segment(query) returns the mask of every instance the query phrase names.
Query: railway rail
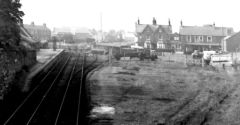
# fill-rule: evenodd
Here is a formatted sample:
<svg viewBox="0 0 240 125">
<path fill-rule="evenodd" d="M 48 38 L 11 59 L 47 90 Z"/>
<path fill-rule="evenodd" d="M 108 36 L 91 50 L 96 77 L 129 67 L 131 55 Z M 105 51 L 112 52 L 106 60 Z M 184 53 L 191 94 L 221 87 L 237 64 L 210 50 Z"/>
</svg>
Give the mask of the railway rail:
<svg viewBox="0 0 240 125">
<path fill-rule="evenodd" d="M 15 109 L 9 116 L 4 123 L 4 125 L 21 124 L 31 125 L 34 124 L 53 124 L 58 125 L 67 124 L 76 125 L 89 122 L 85 118 L 87 105 L 86 96 L 85 84 L 84 83 L 86 75 L 92 70 L 97 67 L 101 63 L 97 63 L 96 59 L 87 62 L 86 58 L 84 54 L 77 53 L 66 53 L 58 62 L 45 73 L 40 73 L 37 77 L 33 79 L 33 86 L 32 90 L 26 97 Z"/>
</svg>

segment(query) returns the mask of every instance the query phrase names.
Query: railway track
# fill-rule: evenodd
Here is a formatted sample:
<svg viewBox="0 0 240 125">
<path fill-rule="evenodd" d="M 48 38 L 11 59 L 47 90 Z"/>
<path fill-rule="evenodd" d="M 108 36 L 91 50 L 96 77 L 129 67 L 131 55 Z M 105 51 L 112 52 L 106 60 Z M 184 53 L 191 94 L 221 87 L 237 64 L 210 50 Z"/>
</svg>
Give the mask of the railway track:
<svg viewBox="0 0 240 125">
<path fill-rule="evenodd" d="M 47 72 L 39 74 L 34 80 L 33 89 L 26 97 L 16 108 L 9 116 L 4 123 L 4 125 L 27 124 L 25 125 L 40 124 L 47 124 L 64 125 L 62 124 L 70 125 L 87 123 L 88 122 L 85 117 L 86 113 L 86 109 L 87 105 L 85 87 L 84 82 L 86 74 L 99 65 L 95 60 L 87 64 L 86 61 L 85 56 L 81 54 L 67 53 L 63 58 L 52 67 Z"/>
</svg>

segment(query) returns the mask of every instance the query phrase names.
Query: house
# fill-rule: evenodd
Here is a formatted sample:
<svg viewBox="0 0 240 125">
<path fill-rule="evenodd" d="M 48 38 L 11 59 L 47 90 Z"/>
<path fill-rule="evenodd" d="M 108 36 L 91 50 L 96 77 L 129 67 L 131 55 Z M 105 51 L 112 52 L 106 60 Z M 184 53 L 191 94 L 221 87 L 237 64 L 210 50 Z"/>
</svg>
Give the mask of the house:
<svg viewBox="0 0 240 125">
<path fill-rule="evenodd" d="M 24 24 L 24 28 L 26 28 L 31 35 L 32 35 L 33 39 L 39 42 L 45 42 L 49 40 L 50 40 L 51 36 L 51 30 L 45 25 L 47 24 L 39 25 L 35 25 L 33 21 L 30 25 L 26 24 Z"/>
<path fill-rule="evenodd" d="M 197 26 L 183 26 L 181 20 L 180 32 L 179 30 L 180 40 L 184 47 L 184 52 L 193 52 L 194 50 L 198 50 L 202 51 L 207 50 L 220 50 L 222 45 L 221 44 L 221 40 L 222 42 L 223 38 L 229 35 L 233 34 L 233 28 L 225 27 L 216 27 L 215 24 L 211 25 Z"/>
<path fill-rule="evenodd" d="M 93 42 L 94 40 L 92 33 L 88 30 L 90 29 L 84 28 L 79 28 L 77 29 L 76 29 L 74 37 L 73 37 L 75 42 Z"/>
<path fill-rule="evenodd" d="M 58 41 L 62 41 L 66 43 L 73 43 L 74 42 L 73 38 L 73 34 L 71 30 L 71 28 L 67 27 L 63 27 L 61 28 L 53 28 L 52 36 L 55 36 L 56 37 Z"/>
<path fill-rule="evenodd" d="M 153 18 L 152 24 L 140 24 L 140 20 L 138 18 L 138 22 L 134 25 L 136 25 L 136 34 L 138 39 L 137 41 L 138 45 L 143 47 L 146 48 L 154 49 L 161 48 L 171 48 L 170 44 L 169 46 L 170 35 L 172 32 L 172 27 L 169 19 L 168 25 L 158 25 L 156 20 L 157 19 Z"/>
<path fill-rule="evenodd" d="M 180 40 L 179 35 L 178 33 L 172 33 L 174 34 L 170 34 L 170 41 L 171 49 L 174 49 L 176 51 L 182 51 L 182 44 Z"/>
<path fill-rule="evenodd" d="M 19 25 L 20 29 L 20 32 L 21 40 L 20 44 L 29 49 L 32 50 L 36 49 L 35 46 L 36 48 L 37 41 L 34 40 L 32 36 L 28 31 L 22 24 Z"/>
<path fill-rule="evenodd" d="M 225 37 L 222 44 L 223 48 L 223 51 L 231 52 L 235 52 L 240 50 L 240 32 L 238 32 L 230 36 Z"/>
</svg>

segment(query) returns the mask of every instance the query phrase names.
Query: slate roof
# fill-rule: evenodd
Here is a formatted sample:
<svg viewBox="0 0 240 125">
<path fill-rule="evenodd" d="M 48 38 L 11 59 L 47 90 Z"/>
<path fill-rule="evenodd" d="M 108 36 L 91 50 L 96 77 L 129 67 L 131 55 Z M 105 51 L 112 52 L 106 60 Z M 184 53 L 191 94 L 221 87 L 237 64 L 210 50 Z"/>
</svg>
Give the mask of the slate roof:
<svg viewBox="0 0 240 125">
<path fill-rule="evenodd" d="M 138 33 L 142 33 L 147 26 L 149 26 L 154 32 L 159 28 L 163 30 L 165 31 L 163 32 L 170 33 L 172 32 L 171 26 L 170 28 L 168 25 L 158 25 L 144 24 L 137 24 L 136 27 L 136 32 Z"/>
<path fill-rule="evenodd" d="M 232 28 L 223 27 L 219 27 L 205 26 L 182 26 L 180 29 L 179 34 L 182 35 L 202 35 L 217 36 L 224 36 L 231 35 L 227 33 L 227 30 L 232 30 Z"/>
</svg>

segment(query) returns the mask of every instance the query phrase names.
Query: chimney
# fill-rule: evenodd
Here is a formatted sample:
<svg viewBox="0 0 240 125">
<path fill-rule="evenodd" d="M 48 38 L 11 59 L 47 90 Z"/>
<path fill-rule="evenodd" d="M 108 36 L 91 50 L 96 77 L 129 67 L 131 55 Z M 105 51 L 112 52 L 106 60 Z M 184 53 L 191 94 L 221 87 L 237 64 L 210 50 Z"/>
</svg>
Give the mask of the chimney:
<svg viewBox="0 0 240 125">
<path fill-rule="evenodd" d="M 43 26 L 46 27 L 46 23 L 43 23 Z"/>
<path fill-rule="evenodd" d="M 180 24 L 182 28 L 183 24 L 182 20 L 181 19 Z"/>
<path fill-rule="evenodd" d="M 155 17 L 153 17 L 153 22 L 152 20 L 153 25 L 156 25 L 157 23 Z"/>
<path fill-rule="evenodd" d="M 168 25 L 171 26 L 171 23 L 169 18 L 168 21 Z"/>
<path fill-rule="evenodd" d="M 137 23 L 139 26 L 140 22 L 139 17 Z"/>
<path fill-rule="evenodd" d="M 31 22 L 31 25 L 34 26 L 34 22 Z"/>
<path fill-rule="evenodd" d="M 213 22 L 213 27 L 215 27 L 215 22 Z"/>
</svg>

